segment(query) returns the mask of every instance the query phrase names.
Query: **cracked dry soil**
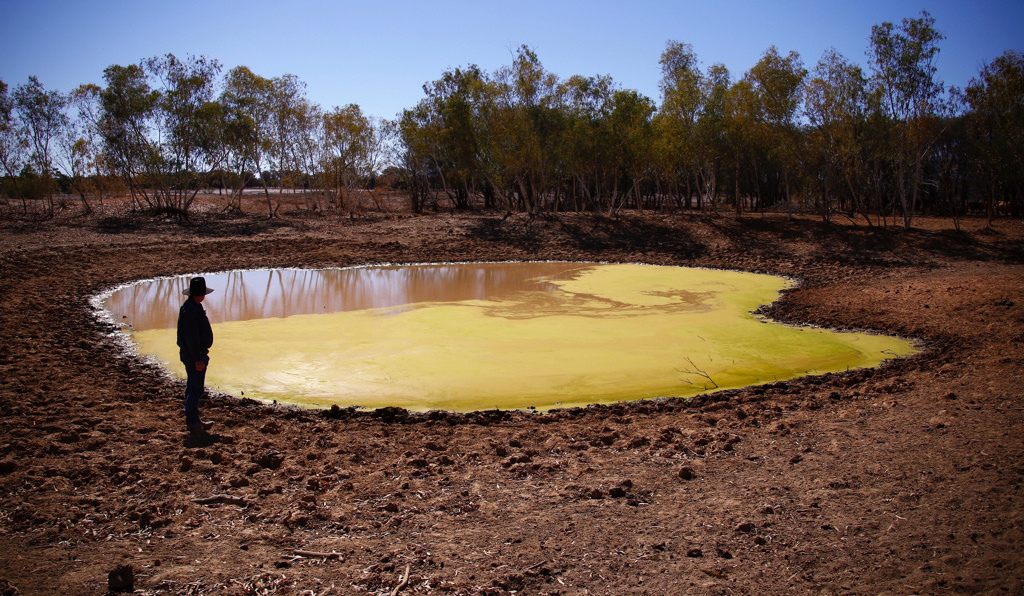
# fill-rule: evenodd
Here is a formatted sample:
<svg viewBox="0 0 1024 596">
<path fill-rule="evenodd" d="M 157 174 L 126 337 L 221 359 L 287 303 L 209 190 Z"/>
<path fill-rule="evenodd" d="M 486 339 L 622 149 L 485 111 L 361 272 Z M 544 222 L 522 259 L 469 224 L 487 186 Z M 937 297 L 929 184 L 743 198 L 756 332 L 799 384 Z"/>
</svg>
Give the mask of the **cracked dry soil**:
<svg viewBox="0 0 1024 596">
<path fill-rule="evenodd" d="M 962 594 L 1024 594 L 1024 229 L 1019 221 L 998 221 L 992 231 L 970 220 L 958 234 L 947 220 L 919 220 L 910 231 L 802 219 L 716 218 L 676 215 L 505 217 L 482 213 L 418 216 L 372 214 L 356 219 L 295 214 L 276 222 L 209 212 L 184 225 L 126 216 L 72 217 L 36 224 L 3 220 L 0 229 L 0 595 L 97 594 L 113 589 L 140 594 Z M 184 384 L 121 352 L 89 307 L 89 297 L 110 286 L 151 276 L 256 267 L 343 266 L 368 263 L 529 259 L 641 262 L 764 271 L 800 278 L 803 284 L 764 310 L 775 319 L 840 328 L 871 329 L 916 338 L 924 353 L 883 366 L 699 396 L 532 414 L 508 412 L 410 414 L 402 410 L 296 410 L 212 395 L 204 402 L 203 415 L 215 424 L 208 439 L 192 440 L 184 431 L 179 407 Z"/>
</svg>

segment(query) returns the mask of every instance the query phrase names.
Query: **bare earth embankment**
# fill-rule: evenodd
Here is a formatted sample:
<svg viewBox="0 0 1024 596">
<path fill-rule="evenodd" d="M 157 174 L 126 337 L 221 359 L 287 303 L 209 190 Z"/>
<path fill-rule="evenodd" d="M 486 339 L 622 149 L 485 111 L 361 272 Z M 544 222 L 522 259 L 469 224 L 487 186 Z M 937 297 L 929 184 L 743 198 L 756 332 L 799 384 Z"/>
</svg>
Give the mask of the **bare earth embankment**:
<svg viewBox="0 0 1024 596">
<path fill-rule="evenodd" d="M 0 594 L 99 594 L 119 584 L 108 572 L 129 565 L 137 594 L 1022 594 L 1024 585 L 1024 231 L 1020 222 L 998 221 L 994 232 L 973 221 L 955 234 L 947 221 L 920 220 L 911 232 L 800 220 L 644 215 L 611 219 L 585 215 L 542 216 L 442 215 L 419 217 L 310 218 L 296 215 L 271 224 L 256 217 L 201 216 L 187 225 L 112 217 L 70 219 L 33 226 L 5 220 L 0 226 Z M 112 285 L 156 275 L 274 266 L 340 266 L 367 263 L 522 259 L 585 260 L 707 266 L 787 274 L 805 282 L 766 311 L 777 319 L 841 328 L 873 329 L 920 339 L 924 353 L 880 368 L 803 379 L 701 397 L 532 414 L 513 412 L 413 415 L 400 411 L 300 411 L 211 396 L 203 416 L 215 423 L 210 440 L 189 440 L 179 411 L 183 384 L 120 352 L 89 308 L 89 297 Z"/>
</svg>

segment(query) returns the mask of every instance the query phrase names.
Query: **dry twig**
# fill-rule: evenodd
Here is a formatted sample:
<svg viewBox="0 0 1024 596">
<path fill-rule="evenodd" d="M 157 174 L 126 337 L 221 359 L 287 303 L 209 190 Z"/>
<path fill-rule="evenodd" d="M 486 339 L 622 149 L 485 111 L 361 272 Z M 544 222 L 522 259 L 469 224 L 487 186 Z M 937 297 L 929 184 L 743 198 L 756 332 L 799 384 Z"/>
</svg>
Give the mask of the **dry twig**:
<svg viewBox="0 0 1024 596">
<path fill-rule="evenodd" d="M 701 376 L 712 384 L 712 389 L 720 387 L 709 374 L 695 365 L 692 359 L 688 357 L 686 358 L 693 370 L 687 369 L 677 369 L 678 371 L 687 374 Z M 691 386 L 695 386 L 696 384 L 686 379 L 682 380 Z M 705 391 L 709 389 L 707 383 L 703 383 Z"/>
<path fill-rule="evenodd" d="M 410 571 L 410 566 L 411 565 L 407 564 L 404 572 L 404 576 L 401 580 L 399 584 L 393 589 L 390 596 L 396 596 L 408 583 Z"/>
<path fill-rule="evenodd" d="M 209 496 L 210 497 L 192 499 L 194 503 L 207 505 L 210 504 L 230 504 L 243 506 L 247 506 L 248 502 L 245 498 L 241 497 L 223 494 L 218 494 Z"/>
<path fill-rule="evenodd" d="M 301 549 L 296 549 L 292 553 L 299 557 L 333 559 L 343 560 L 341 553 L 335 551 L 327 552 L 314 551 Z"/>
</svg>

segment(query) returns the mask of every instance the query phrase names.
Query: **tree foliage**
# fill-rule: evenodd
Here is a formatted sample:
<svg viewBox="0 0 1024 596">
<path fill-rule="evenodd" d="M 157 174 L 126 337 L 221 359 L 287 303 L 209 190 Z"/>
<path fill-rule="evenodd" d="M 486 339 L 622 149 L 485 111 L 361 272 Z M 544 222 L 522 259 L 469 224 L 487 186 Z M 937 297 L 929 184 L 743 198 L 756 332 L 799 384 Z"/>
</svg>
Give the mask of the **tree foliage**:
<svg viewBox="0 0 1024 596">
<path fill-rule="evenodd" d="M 989 188 L 987 208 L 990 218 L 1001 202 L 1018 217 L 1024 209 L 1019 198 L 1024 185 L 1024 55 L 1017 51 L 1008 51 L 983 67 L 978 77 L 972 80 L 965 90 L 965 98 L 970 108 L 967 116 L 974 158 L 983 179 L 988 181 Z"/>
<path fill-rule="evenodd" d="M 85 212 L 120 180 L 136 207 L 186 216 L 200 188 L 210 184 L 229 194 L 228 209 L 241 209 L 246 189 L 259 187 L 268 217 L 277 217 L 286 188 L 302 195 L 309 210 L 331 209 L 352 214 L 380 180 L 409 192 L 412 210 L 484 208 L 509 212 L 590 211 L 614 215 L 623 209 L 688 210 L 704 213 L 731 208 L 738 217 L 750 212 L 812 210 L 826 222 L 837 216 L 861 219 L 871 225 L 898 221 L 908 228 L 917 213 L 947 214 L 956 222 L 967 212 L 1022 214 L 1024 58 L 1013 50 L 985 65 L 966 90 L 946 90 L 936 68 L 942 36 L 928 12 L 896 24 L 885 22 L 872 27 L 865 69 L 830 48 L 809 70 L 798 53 L 769 47 L 749 71 L 734 77 L 722 63 L 704 67 L 690 44 L 668 41 L 660 57 L 660 102 L 620 86 L 608 75 L 573 75 L 564 79 L 546 70 L 536 52 L 527 46 L 516 48 L 509 64 L 489 73 L 474 65 L 452 68 L 423 85 L 423 98 L 389 122 L 369 118 L 356 103 L 327 109 L 308 100 L 304 83 L 292 74 L 266 77 L 239 65 L 222 74 L 218 61 L 205 57 L 158 56 L 128 65 L 112 65 L 104 71 L 104 86 L 83 85 L 67 95 L 47 90 L 34 78 L 12 90 L 0 80 L 0 160 L 3 195 L 28 212 L 32 204 L 52 215 L 55 191 L 78 194 Z"/>
</svg>

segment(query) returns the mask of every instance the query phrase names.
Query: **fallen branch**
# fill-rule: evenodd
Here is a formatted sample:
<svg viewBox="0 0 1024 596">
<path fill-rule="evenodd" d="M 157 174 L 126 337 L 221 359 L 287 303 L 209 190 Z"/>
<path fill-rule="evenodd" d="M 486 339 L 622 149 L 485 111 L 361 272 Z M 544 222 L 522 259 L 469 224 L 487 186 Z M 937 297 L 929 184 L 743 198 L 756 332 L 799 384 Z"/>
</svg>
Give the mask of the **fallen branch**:
<svg viewBox="0 0 1024 596">
<path fill-rule="evenodd" d="M 342 554 L 332 550 L 331 552 L 324 552 L 297 549 L 292 552 L 298 557 L 311 558 L 335 559 L 342 560 Z"/>
<path fill-rule="evenodd" d="M 677 371 L 685 374 L 696 375 L 702 377 L 707 380 L 712 384 L 712 389 L 720 387 L 709 374 L 695 365 L 695 364 L 691 358 L 687 357 L 686 359 L 694 370 L 684 369 L 677 369 Z M 682 380 L 691 386 L 695 386 L 695 383 L 686 379 Z M 708 386 L 704 382 L 704 390 L 708 390 Z"/>
<path fill-rule="evenodd" d="M 242 497 L 223 494 L 219 494 L 201 498 L 193 499 L 193 503 L 206 505 L 211 504 L 231 504 L 235 505 L 246 506 L 249 504 L 247 500 Z"/>
<path fill-rule="evenodd" d="M 410 571 L 410 566 L 408 563 L 404 572 L 404 576 L 401 580 L 399 584 L 393 589 L 390 596 L 396 596 L 408 583 Z"/>
</svg>

